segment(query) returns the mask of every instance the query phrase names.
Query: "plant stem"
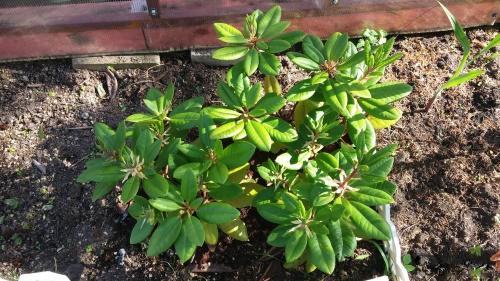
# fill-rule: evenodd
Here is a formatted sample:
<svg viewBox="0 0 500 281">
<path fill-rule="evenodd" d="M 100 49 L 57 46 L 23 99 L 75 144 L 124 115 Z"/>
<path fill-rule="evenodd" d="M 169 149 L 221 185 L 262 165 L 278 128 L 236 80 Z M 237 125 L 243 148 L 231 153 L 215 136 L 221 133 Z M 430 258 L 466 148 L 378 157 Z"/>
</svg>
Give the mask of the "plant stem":
<svg viewBox="0 0 500 281">
<path fill-rule="evenodd" d="M 435 101 L 440 97 L 443 90 L 440 85 L 440 87 L 435 91 L 434 95 L 429 101 L 426 106 L 424 110 L 425 113 L 428 113 L 430 110 Z"/>
</svg>

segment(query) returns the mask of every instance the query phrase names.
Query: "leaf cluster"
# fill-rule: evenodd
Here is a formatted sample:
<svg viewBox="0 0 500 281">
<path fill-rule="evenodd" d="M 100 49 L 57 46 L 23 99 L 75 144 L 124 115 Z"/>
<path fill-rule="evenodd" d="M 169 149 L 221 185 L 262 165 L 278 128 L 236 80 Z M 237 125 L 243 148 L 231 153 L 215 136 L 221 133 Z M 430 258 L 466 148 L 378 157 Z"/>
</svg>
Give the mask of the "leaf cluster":
<svg viewBox="0 0 500 281">
<path fill-rule="evenodd" d="M 148 255 L 158 255 L 173 246 L 181 262 L 188 261 L 202 244 L 217 245 L 220 230 L 233 238 L 244 241 L 248 240 L 245 224 L 241 218 L 239 209 L 253 206 L 263 218 L 276 225 L 267 238 L 269 245 L 284 248 L 286 268 L 304 265 L 307 271 L 318 269 L 329 274 L 333 272 L 336 262 L 352 256 L 358 239 L 390 240 L 390 227 L 373 207 L 392 203 L 396 185 L 387 179 L 394 162 L 395 145 L 376 147 L 376 130 L 389 127 L 401 117 L 401 111 L 392 104 L 409 94 L 413 88 L 401 82 L 381 82 L 386 67 L 402 56 L 391 52 L 395 39 L 385 39 L 384 33 L 368 33 L 362 44 L 354 45 L 345 33 L 333 33 L 326 41 L 299 31 L 286 32 L 290 22 L 281 21 L 281 9 L 277 5 L 265 13 L 256 11 L 246 17 L 242 31 L 225 23 L 214 24 L 219 39 L 228 45 L 214 52 L 214 59 L 241 60 L 228 70 L 226 78 L 217 85 L 217 94 L 221 101 L 205 107 L 201 97 L 193 98 L 173 107 L 174 86 L 170 84 L 165 91 L 150 89 L 143 102 L 147 112 L 130 115 L 114 129 L 102 123 L 96 124 L 95 130 L 99 155 L 88 162 L 78 181 L 96 183 L 92 199 L 97 200 L 118 187 L 121 202 L 129 204 L 128 213 L 137 221 L 131 232 L 130 243 L 148 243 Z M 285 52 L 289 59 L 309 75 L 283 94 L 277 77 L 282 65 L 275 53 Z M 293 109 L 293 118 L 283 118 L 282 111 L 285 107 Z M 300 52 L 289 50 L 293 45 L 301 42 Z"/>
</svg>

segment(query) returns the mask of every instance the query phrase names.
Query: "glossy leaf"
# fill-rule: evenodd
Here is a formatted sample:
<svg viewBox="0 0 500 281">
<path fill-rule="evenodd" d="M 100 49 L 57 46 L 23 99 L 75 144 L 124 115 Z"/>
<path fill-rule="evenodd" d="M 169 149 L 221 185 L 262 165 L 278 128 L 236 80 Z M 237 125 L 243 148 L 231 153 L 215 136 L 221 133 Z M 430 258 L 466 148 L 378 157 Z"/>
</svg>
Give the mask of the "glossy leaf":
<svg viewBox="0 0 500 281">
<path fill-rule="evenodd" d="M 241 219 L 238 218 L 228 223 L 220 224 L 219 227 L 220 229 L 229 236 L 239 241 L 249 241 L 247 231 L 246 225 L 245 224 Z"/>
<path fill-rule="evenodd" d="M 169 184 L 167 180 L 162 176 L 158 174 L 154 174 L 143 180 L 143 188 L 147 195 L 151 198 L 155 198 L 165 196 L 168 192 L 169 188 Z"/>
<path fill-rule="evenodd" d="M 223 36 L 242 36 L 242 33 L 236 28 L 228 24 L 224 23 L 214 23 L 214 27 L 218 35 L 222 37 Z"/>
<path fill-rule="evenodd" d="M 462 84 L 472 80 L 484 74 L 485 72 L 484 70 L 476 69 L 477 70 L 472 70 L 466 73 L 457 76 L 452 78 L 448 81 L 442 86 L 443 89 L 447 89 L 458 86 Z"/>
<path fill-rule="evenodd" d="M 185 201 L 189 202 L 193 200 L 195 198 L 198 191 L 198 184 L 197 180 L 195 176 L 191 170 L 187 170 L 184 174 L 181 179 L 181 185 L 180 192 L 181 190 L 181 195 Z"/>
<path fill-rule="evenodd" d="M 239 217 L 240 213 L 238 210 L 228 204 L 224 203 L 216 202 L 212 202 L 214 203 L 209 203 L 201 206 L 196 212 L 198 217 L 206 222 L 216 224 L 221 224 L 229 222 L 233 220 L 238 217 Z"/>
<path fill-rule="evenodd" d="M 133 199 L 136 195 L 139 189 L 140 181 L 141 180 L 137 177 L 130 177 L 125 183 L 122 188 L 121 197 L 121 201 L 125 203 Z"/>
<path fill-rule="evenodd" d="M 204 228 L 199 219 L 193 216 L 189 215 L 185 217 L 184 218 L 182 222 L 183 226 L 182 225 L 182 230 L 187 236 L 189 240 L 193 243 L 198 246 L 202 246 L 205 240 L 205 237 Z"/>
<path fill-rule="evenodd" d="M 286 262 L 291 262 L 301 257 L 306 248 L 308 238 L 306 233 L 303 229 L 300 229 L 296 230 L 290 234 L 285 246 L 285 254 Z"/>
<path fill-rule="evenodd" d="M 256 147 L 251 143 L 244 141 L 238 141 L 231 144 L 224 149 L 222 154 L 219 160 L 226 165 L 230 169 L 232 169 L 243 165 L 249 161 L 253 155 Z"/>
<path fill-rule="evenodd" d="M 181 230 L 180 234 L 175 242 L 175 251 L 181 263 L 182 264 L 189 260 L 194 254 L 197 246 L 191 239 L 192 239 L 186 229 L 186 224 L 183 224 Z"/>
<path fill-rule="evenodd" d="M 349 202 L 345 205 L 347 205 L 348 210 L 351 215 L 351 219 L 353 223 L 360 232 L 364 235 L 369 238 L 383 240 L 387 240 L 391 237 L 389 225 L 387 223 L 379 214 L 369 207 L 361 203 L 355 202 Z"/>
<path fill-rule="evenodd" d="M 314 233 L 308 238 L 307 245 L 307 249 L 309 261 L 320 270 L 328 274 L 332 274 L 335 267 L 335 254 L 331 243 L 327 235 L 323 234 L 318 234 Z"/>
<path fill-rule="evenodd" d="M 170 212 L 178 210 L 182 207 L 177 203 L 169 199 L 163 198 L 155 198 L 149 200 L 150 205 L 154 207 L 156 209 L 160 211 Z"/>
<path fill-rule="evenodd" d="M 149 224 L 146 218 L 137 221 L 132 230 L 130 238 L 130 244 L 135 244 L 139 243 L 143 241 L 149 236 L 152 231 L 154 227 L 153 225 Z"/>
<path fill-rule="evenodd" d="M 230 46 L 232 47 L 225 47 L 218 49 L 217 50 L 213 52 L 212 56 L 214 59 L 221 60 L 236 60 L 241 58 L 245 55 L 246 55 L 249 50 L 248 47 L 234 46 Z"/>
<path fill-rule="evenodd" d="M 171 217 L 166 219 L 166 221 L 162 223 L 156 228 L 151 237 L 148 248 L 147 253 L 148 256 L 156 256 L 160 254 L 165 251 L 172 246 L 177 239 L 181 231 L 182 224 L 179 217 Z"/>
<path fill-rule="evenodd" d="M 271 75 L 273 76 L 278 75 L 281 68 L 281 64 L 279 60 L 275 55 L 269 53 L 261 52 L 263 53 L 259 53 L 259 66 L 258 68 L 261 73 L 265 75 Z"/>
<path fill-rule="evenodd" d="M 269 134 L 266 130 L 263 125 L 257 122 L 252 120 L 248 120 L 245 124 L 245 130 L 249 139 L 253 142 L 252 143 L 256 145 L 256 147 L 263 151 L 270 151 L 273 142 Z"/>
<path fill-rule="evenodd" d="M 244 60 L 244 67 L 246 74 L 250 76 L 251 75 L 256 71 L 259 65 L 259 55 L 257 50 L 253 49 L 251 49 L 246 56 Z"/>
<path fill-rule="evenodd" d="M 240 121 L 236 122 L 235 121 L 231 121 L 224 124 L 218 127 L 211 132 L 210 137 L 213 139 L 221 139 L 233 137 L 239 134 L 244 128 L 244 123 Z"/>
</svg>

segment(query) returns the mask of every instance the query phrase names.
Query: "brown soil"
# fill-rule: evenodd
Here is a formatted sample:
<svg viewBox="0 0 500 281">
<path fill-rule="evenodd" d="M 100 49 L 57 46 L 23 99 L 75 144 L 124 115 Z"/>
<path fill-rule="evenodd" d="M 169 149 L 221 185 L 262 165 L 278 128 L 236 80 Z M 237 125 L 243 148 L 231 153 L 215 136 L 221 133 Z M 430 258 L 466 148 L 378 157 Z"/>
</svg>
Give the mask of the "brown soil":
<svg viewBox="0 0 500 281">
<path fill-rule="evenodd" d="M 253 210 L 244 210 L 251 242 L 243 243 L 223 237 L 213 253 L 205 248 L 199 250 L 191 264 L 180 265 L 171 250 L 158 258 L 147 258 L 142 247 L 128 245 L 128 238 L 133 222 L 117 209 L 115 194 L 95 203 L 90 200 L 91 186 L 76 183 L 75 178 L 82 171 L 84 162 L 95 151 L 92 124 L 99 121 L 114 125 L 125 116 L 140 109 L 140 100 L 153 79 L 159 88 L 170 80 L 176 85 L 176 102 L 202 94 L 208 102 L 215 100 L 215 84 L 223 77 L 225 69 L 190 63 L 185 52 L 162 57 L 164 66 L 145 71 L 141 70 L 118 71 L 119 99 L 112 101 L 96 92 L 96 85 L 107 85 L 104 73 L 73 70 L 68 60 L 43 61 L 0 65 L 0 276 L 11 280 L 21 273 L 48 270 L 65 273 L 73 280 L 318 280 L 326 277 L 318 273 L 307 275 L 301 272 L 281 268 L 282 254 L 266 245 L 265 237 L 273 226 L 261 220 Z M 492 280 L 495 274 L 488 259 L 500 246 L 500 226 L 494 221 L 499 212 L 499 192 L 498 173 L 500 137 L 499 128 L 500 109 L 499 60 L 486 65 L 487 74 L 468 85 L 446 92 L 429 114 L 418 112 L 440 82 L 449 76 L 459 59 L 459 47 L 448 33 L 433 36 L 400 38 L 396 46 L 406 56 L 388 71 L 388 78 L 405 81 L 414 86 L 414 92 L 399 105 L 406 112 L 403 118 L 394 128 L 382 131 L 379 139 L 380 143 L 398 142 L 400 147 L 392 177 L 399 185 L 393 216 L 402 240 L 403 251 L 412 255 L 417 269 L 410 275 L 417 280 L 468 280 L 471 269 L 485 265 L 484 274 Z M 383 262 L 371 243 L 362 243 L 356 254 L 359 259 L 351 259 L 338 265 L 334 276 L 326 280 L 363 280 L 383 274 Z M 285 68 L 280 78 L 285 90 L 305 75 L 285 60 Z M 472 30 L 469 34 L 480 44 L 493 37 L 494 31 Z M 192 273 L 193 266 L 212 263 L 217 273 Z M 126 252 L 124 265 L 119 265 L 115 257 L 122 247 Z M 478 258 L 468 252 L 473 245 L 481 245 L 482 253 Z M 20 206 L 7 205 L 5 199 L 16 199 Z"/>
</svg>

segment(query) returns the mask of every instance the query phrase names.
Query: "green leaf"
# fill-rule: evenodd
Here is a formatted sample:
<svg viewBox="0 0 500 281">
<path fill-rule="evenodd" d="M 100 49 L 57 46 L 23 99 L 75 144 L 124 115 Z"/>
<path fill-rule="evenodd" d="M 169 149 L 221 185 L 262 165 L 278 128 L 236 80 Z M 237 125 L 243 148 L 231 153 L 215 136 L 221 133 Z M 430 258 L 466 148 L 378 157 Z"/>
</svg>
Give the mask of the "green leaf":
<svg viewBox="0 0 500 281">
<path fill-rule="evenodd" d="M 464 53 L 468 53 L 470 50 L 470 42 L 465 32 L 458 22 L 454 16 L 442 3 L 438 1 L 439 4 L 444 11 L 450 22 L 452 26 L 454 33 L 461 45 L 464 52 Z"/>
<path fill-rule="evenodd" d="M 181 179 L 181 195 L 187 203 L 191 201 L 195 198 L 198 191 L 198 184 L 195 176 L 191 170 L 187 170 L 183 175 Z"/>
<path fill-rule="evenodd" d="M 274 93 L 271 93 L 264 95 L 264 97 L 259 100 L 255 106 L 249 113 L 253 116 L 259 117 L 265 114 L 272 114 L 278 111 L 285 105 L 286 101 L 284 98 Z"/>
<path fill-rule="evenodd" d="M 484 74 L 485 72 L 484 70 L 476 69 L 463 74 L 453 77 L 445 83 L 442 87 L 443 89 L 447 89 L 458 86 L 469 81 L 474 79 Z"/>
<path fill-rule="evenodd" d="M 196 244 L 191 241 L 191 239 L 185 229 L 185 224 L 183 224 L 181 230 L 180 234 L 175 242 L 175 249 L 181 263 L 182 264 L 189 260 L 194 254 L 196 249 Z"/>
<path fill-rule="evenodd" d="M 123 122 L 120 122 L 116 131 L 114 135 L 113 145 L 113 149 L 117 151 L 120 151 L 125 145 L 126 138 L 126 134 L 127 128 L 126 130 L 125 122 L 121 121 Z"/>
<path fill-rule="evenodd" d="M 170 116 L 170 122 L 173 127 L 183 130 L 183 129 L 187 129 L 195 127 L 198 121 L 199 121 L 200 115 L 198 112 L 181 112 L 183 113 L 179 113 Z"/>
<path fill-rule="evenodd" d="M 219 227 L 220 229 L 229 236 L 239 241 L 249 241 L 247 231 L 246 225 L 245 224 L 241 219 L 238 218 L 228 223 L 220 224 Z"/>
<path fill-rule="evenodd" d="M 266 30 L 261 36 L 261 38 L 267 38 L 265 39 L 273 38 L 281 34 L 290 26 L 290 22 L 286 21 L 282 21 L 284 22 L 278 22 L 269 26 Z M 287 43 L 289 47 L 288 48 L 291 46 L 290 43 L 289 44 L 287 40 Z M 281 40 L 283 39 L 278 39 Z"/>
<path fill-rule="evenodd" d="M 269 27 L 279 22 L 280 22 L 281 16 L 281 9 L 279 6 L 275 6 L 270 9 L 263 15 L 262 15 L 258 21 L 257 35 L 260 37 L 264 34 Z"/>
<path fill-rule="evenodd" d="M 94 127 L 96 138 L 99 142 L 103 144 L 104 148 L 109 150 L 113 148 L 113 141 L 115 132 L 107 125 L 103 123 L 95 123 Z"/>
<path fill-rule="evenodd" d="M 318 50 L 312 41 L 311 41 L 309 36 L 305 36 L 303 43 L 302 41 L 302 47 L 304 52 L 306 56 L 315 62 L 319 64 L 322 64 L 325 60 L 324 55 L 323 57 L 322 51 Z"/>
<path fill-rule="evenodd" d="M 135 144 L 135 151 L 143 158 L 145 158 L 148 149 L 154 141 L 154 137 L 152 133 L 149 129 L 142 129 L 139 131 L 139 135 Z"/>
<path fill-rule="evenodd" d="M 278 227 L 274 228 L 268 236 L 267 239 L 267 243 L 272 246 L 275 247 L 285 247 L 287 241 L 290 234 L 289 229 L 290 231 L 291 225 L 279 225 Z"/>
<path fill-rule="evenodd" d="M 248 137 L 252 143 L 256 145 L 256 147 L 263 151 L 269 151 L 271 150 L 271 146 L 273 142 L 269 134 L 263 125 L 258 122 L 252 120 L 248 120 L 245 124 L 245 130 Z"/>
<path fill-rule="evenodd" d="M 201 163 L 196 162 L 192 162 L 177 167 L 174 172 L 174 178 L 179 179 L 181 179 L 184 174 L 185 173 L 189 170 L 191 170 L 195 176 L 196 176 L 200 175 L 201 171 Z"/>
<path fill-rule="evenodd" d="M 238 217 L 239 217 L 240 213 L 239 211 L 230 205 L 225 203 L 216 202 L 212 202 L 201 206 L 196 212 L 198 217 L 206 222 L 216 224 L 221 224 L 229 222 L 233 220 Z"/>
<path fill-rule="evenodd" d="M 116 185 L 116 182 L 102 182 L 96 184 L 92 194 L 92 202 L 94 202 L 102 198 L 112 191 Z"/>
<path fill-rule="evenodd" d="M 144 160 L 146 164 L 147 163 L 154 161 L 158 155 L 160 151 L 162 143 L 161 140 L 155 140 L 150 146 L 146 148 L 146 152 L 144 156 Z"/>
<path fill-rule="evenodd" d="M 292 46 L 287 41 L 278 39 L 274 39 L 268 43 L 268 51 L 271 53 L 279 53 L 287 50 Z"/>
<path fill-rule="evenodd" d="M 480 52 L 475 56 L 473 60 L 474 60 L 490 50 L 491 49 L 499 45 L 500 43 L 500 34 L 497 34 L 486 46 L 482 48 Z"/>
<path fill-rule="evenodd" d="M 249 50 L 249 48 L 247 47 L 233 46 L 229 47 L 224 47 L 217 50 L 213 52 L 212 57 L 213 58 L 219 60 L 236 60 L 246 55 Z"/>
<path fill-rule="evenodd" d="M 322 71 L 315 74 L 314 75 L 311 79 L 311 84 L 321 84 L 328 80 L 329 76 L 328 72 Z"/>
<path fill-rule="evenodd" d="M 263 52 L 259 53 L 259 69 L 262 74 L 267 75 L 275 76 L 278 75 L 281 68 L 281 64 L 278 58 L 274 55 L 269 53 L 268 53 Z"/>
<path fill-rule="evenodd" d="M 371 94 L 371 98 L 376 100 L 379 102 L 386 104 L 394 102 L 410 94 L 412 90 L 411 86 L 407 84 L 398 82 L 385 82 L 383 83 L 375 84 L 369 88 L 370 94 Z"/>
<path fill-rule="evenodd" d="M 200 160 L 204 159 L 206 155 L 206 152 L 202 149 L 196 145 L 188 143 L 184 143 L 180 145 L 178 145 L 178 151 L 187 156 L 190 158 Z"/>
<path fill-rule="evenodd" d="M 306 248 L 307 242 L 307 236 L 306 232 L 302 229 L 298 229 L 298 230 L 292 232 L 289 237 L 286 243 L 285 248 L 285 255 L 286 261 L 287 263 L 292 262 L 301 257 Z"/>
<path fill-rule="evenodd" d="M 163 107 L 162 103 L 163 101 L 161 98 L 163 95 L 160 90 L 159 90 L 155 88 L 150 88 L 147 93 L 146 97 L 143 101 L 145 105 L 149 112 L 156 116 L 160 115 L 163 111 Z"/>
<path fill-rule="evenodd" d="M 294 85 L 288 92 L 286 96 L 286 99 L 291 102 L 297 102 L 307 100 L 312 97 L 315 93 L 318 86 L 317 84 L 313 84 L 311 83 L 311 79 L 307 79 L 299 82 Z"/>
<path fill-rule="evenodd" d="M 307 245 L 307 249 L 309 261 L 320 270 L 328 274 L 332 274 L 335 267 L 335 254 L 331 243 L 327 235 L 323 234 L 318 234 L 314 233 L 308 238 Z"/>
<path fill-rule="evenodd" d="M 141 113 L 137 113 L 127 117 L 125 120 L 129 122 L 137 123 L 150 122 L 154 122 L 158 120 L 155 116 L 149 114 Z"/>
<path fill-rule="evenodd" d="M 259 65 L 259 55 L 257 50 L 255 49 L 251 49 L 247 54 L 244 60 L 244 69 L 247 75 L 249 76 L 253 74 L 257 69 Z"/>
<path fill-rule="evenodd" d="M 335 174 L 338 172 L 339 164 L 338 159 L 329 153 L 321 152 L 315 158 L 317 164 L 320 169 L 329 174 Z"/>
<path fill-rule="evenodd" d="M 351 201 L 355 201 L 363 204 L 369 206 L 376 206 L 393 203 L 394 201 L 391 195 L 381 190 L 376 189 L 364 186 L 366 187 L 357 187 L 358 191 L 351 191 L 346 194 L 346 198 Z"/>
<path fill-rule="evenodd" d="M 262 88 L 261 83 L 256 83 L 249 89 L 244 91 L 243 95 L 242 96 L 243 104 L 248 108 L 252 108 L 260 98 L 262 93 Z"/>
<path fill-rule="evenodd" d="M 182 230 L 193 243 L 198 246 L 202 246 L 204 242 L 205 238 L 205 234 L 203 226 L 199 219 L 193 216 L 189 215 L 187 215 L 183 220 L 183 225 Z"/>
<path fill-rule="evenodd" d="M 228 201 L 235 199 L 244 193 L 241 186 L 237 183 L 224 183 L 224 184 L 209 186 L 209 192 L 211 197 L 217 200 L 220 200 L 229 203 Z"/>
<path fill-rule="evenodd" d="M 369 166 L 374 165 L 386 158 L 391 157 L 394 155 L 397 148 L 397 144 L 391 144 L 381 148 L 374 153 L 370 155 L 365 155 L 362 160 L 362 164 L 367 165 Z"/>
<path fill-rule="evenodd" d="M 391 237 L 389 225 L 387 223 L 379 214 L 369 207 L 361 203 L 355 202 L 348 202 L 347 200 L 343 200 L 343 204 L 347 206 L 348 210 L 351 215 L 351 220 L 358 230 L 365 236 L 372 239 L 385 240 L 389 240 Z"/>
<path fill-rule="evenodd" d="M 252 182 L 244 182 L 240 184 L 240 189 L 243 188 L 242 193 L 242 194 L 235 198 L 230 200 L 227 200 L 227 203 L 231 204 L 233 207 L 238 208 L 242 208 L 252 206 L 253 200 L 260 191 L 264 189 L 264 187 L 256 183 Z"/>
<path fill-rule="evenodd" d="M 228 167 L 224 164 L 220 162 L 217 163 L 212 165 L 208 171 L 208 180 L 210 180 L 216 183 L 220 183 L 221 184 L 226 182 L 228 177 Z"/>
<path fill-rule="evenodd" d="M 242 121 L 234 122 L 236 121 L 231 121 L 229 122 L 224 124 L 216 128 L 211 132 L 210 137 L 213 139 L 221 139 L 233 137 L 239 134 L 244 128 L 244 124 Z"/>
<path fill-rule="evenodd" d="M 209 245 L 216 245 L 218 240 L 218 229 L 216 224 L 211 224 L 203 222 L 201 222 L 203 226 L 204 230 L 205 238 L 205 242 Z"/>
<path fill-rule="evenodd" d="M 344 55 L 347 49 L 348 45 L 348 38 L 347 34 L 336 32 L 330 36 L 325 44 L 325 53 L 328 60 L 336 61 L 336 62 L 340 60 Z"/>
<path fill-rule="evenodd" d="M 257 209 L 258 213 L 266 220 L 273 223 L 278 224 L 282 224 L 289 221 L 293 217 L 289 216 L 291 215 L 289 211 L 285 210 L 284 206 L 276 203 L 268 203 L 258 206 Z"/>
<path fill-rule="evenodd" d="M 198 96 L 187 100 L 176 106 L 171 112 L 171 116 L 184 112 L 197 112 L 197 114 L 201 110 L 204 100 L 202 96 Z"/>
<path fill-rule="evenodd" d="M 293 63 L 302 68 L 306 70 L 311 70 L 315 71 L 320 69 L 320 67 L 318 63 L 306 57 L 299 53 L 289 52 L 288 51 L 287 55 Z"/>
<path fill-rule="evenodd" d="M 218 160 L 227 165 L 228 168 L 231 169 L 241 166 L 248 162 L 252 157 L 255 151 L 256 146 L 251 143 L 244 141 L 238 141 L 231 144 L 224 149 L 222 156 Z"/>
<path fill-rule="evenodd" d="M 293 142 L 298 138 L 297 133 L 295 129 L 290 124 L 283 120 L 279 118 L 270 117 L 265 120 L 262 124 L 272 139 L 278 142 L 285 143 Z"/>
<path fill-rule="evenodd" d="M 297 31 L 292 31 L 284 33 L 283 33 L 274 38 L 287 41 L 292 46 L 301 41 L 302 41 L 305 35 L 305 33 L 301 31 L 295 30 Z"/>
<path fill-rule="evenodd" d="M 394 159 L 395 158 L 390 157 L 389 158 L 385 158 L 378 161 L 368 167 L 368 169 L 360 169 L 360 174 L 363 180 L 365 180 L 371 182 L 379 182 L 384 181 L 391 170 L 393 165 Z"/>
<path fill-rule="evenodd" d="M 356 114 L 356 115 L 348 119 L 347 122 L 348 133 L 350 138 L 357 149 L 361 154 L 368 151 L 374 147 L 376 143 L 376 135 L 375 130 L 372 125 L 365 117 L 363 114 Z"/>
<path fill-rule="evenodd" d="M 154 225 L 149 224 L 147 218 L 143 218 L 143 219 L 137 221 L 132 230 L 130 238 L 130 244 L 135 244 L 139 243 L 143 241 L 149 236 L 152 231 L 154 227 Z"/>
<path fill-rule="evenodd" d="M 148 200 L 151 206 L 160 211 L 169 212 L 180 210 L 181 206 L 179 204 L 171 200 L 164 198 L 156 198 Z"/>
<path fill-rule="evenodd" d="M 217 94 L 221 99 L 223 103 L 229 106 L 234 107 L 240 106 L 240 103 L 239 98 L 234 92 L 227 84 L 223 82 L 219 82 L 217 86 Z"/>
<path fill-rule="evenodd" d="M 243 36 L 241 32 L 236 28 L 228 24 L 224 23 L 214 23 L 214 27 L 217 33 L 220 37 L 225 36 Z"/>
<path fill-rule="evenodd" d="M 168 193 L 169 189 L 169 182 L 161 175 L 156 173 L 152 175 L 151 175 L 147 178 L 143 180 L 143 188 L 147 195 L 151 198 L 155 198 L 164 196 Z"/>
<path fill-rule="evenodd" d="M 344 257 L 348 257 L 353 255 L 357 245 L 356 238 L 353 232 L 350 228 L 348 224 L 343 220 L 339 220 L 335 221 L 328 222 L 329 235 L 336 257 L 337 261 L 343 261 Z"/>
<path fill-rule="evenodd" d="M 129 206 L 127 210 L 130 216 L 137 220 L 139 220 L 145 217 L 145 211 L 150 209 L 149 202 L 144 197 L 137 195 L 133 200 Z"/>
<path fill-rule="evenodd" d="M 125 183 L 122 188 L 121 197 L 121 201 L 125 203 L 126 203 L 131 200 L 136 196 L 139 189 L 140 181 L 141 180 L 137 177 L 130 177 Z"/>
<path fill-rule="evenodd" d="M 147 253 L 148 256 L 156 256 L 160 254 L 170 248 L 177 239 L 181 230 L 182 225 L 181 221 L 179 217 L 169 217 L 164 222 L 159 225 L 153 233 L 149 242 Z"/>
<path fill-rule="evenodd" d="M 203 109 L 206 114 L 210 117 L 214 119 L 222 119 L 227 120 L 236 119 L 240 117 L 241 115 L 242 114 L 234 110 L 223 107 L 214 106 L 210 106 Z"/>
<path fill-rule="evenodd" d="M 358 99 L 359 105 L 369 114 L 377 118 L 384 120 L 396 120 L 400 119 L 402 115 L 401 111 L 394 107 L 390 105 L 382 103 L 374 99 L 364 99 Z"/>
<path fill-rule="evenodd" d="M 237 35 L 235 36 L 227 36 L 219 37 L 218 39 L 223 42 L 231 44 L 244 44 L 248 42 L 248 39 L 245 38 L 241 35 Z"/>
<path fill-rule="evenodd" d="M 347 110 L 348 98 L 348 94 L 344 91 L 333 86 L 329 83 L 327 83 L 322 90 L 323 92 L 323 98 L 324 96 L 326 102 L 331 106 L 334 111 L 340 114 L 345 117 L 350 117 L 351 113 Z"/>
</svg>

